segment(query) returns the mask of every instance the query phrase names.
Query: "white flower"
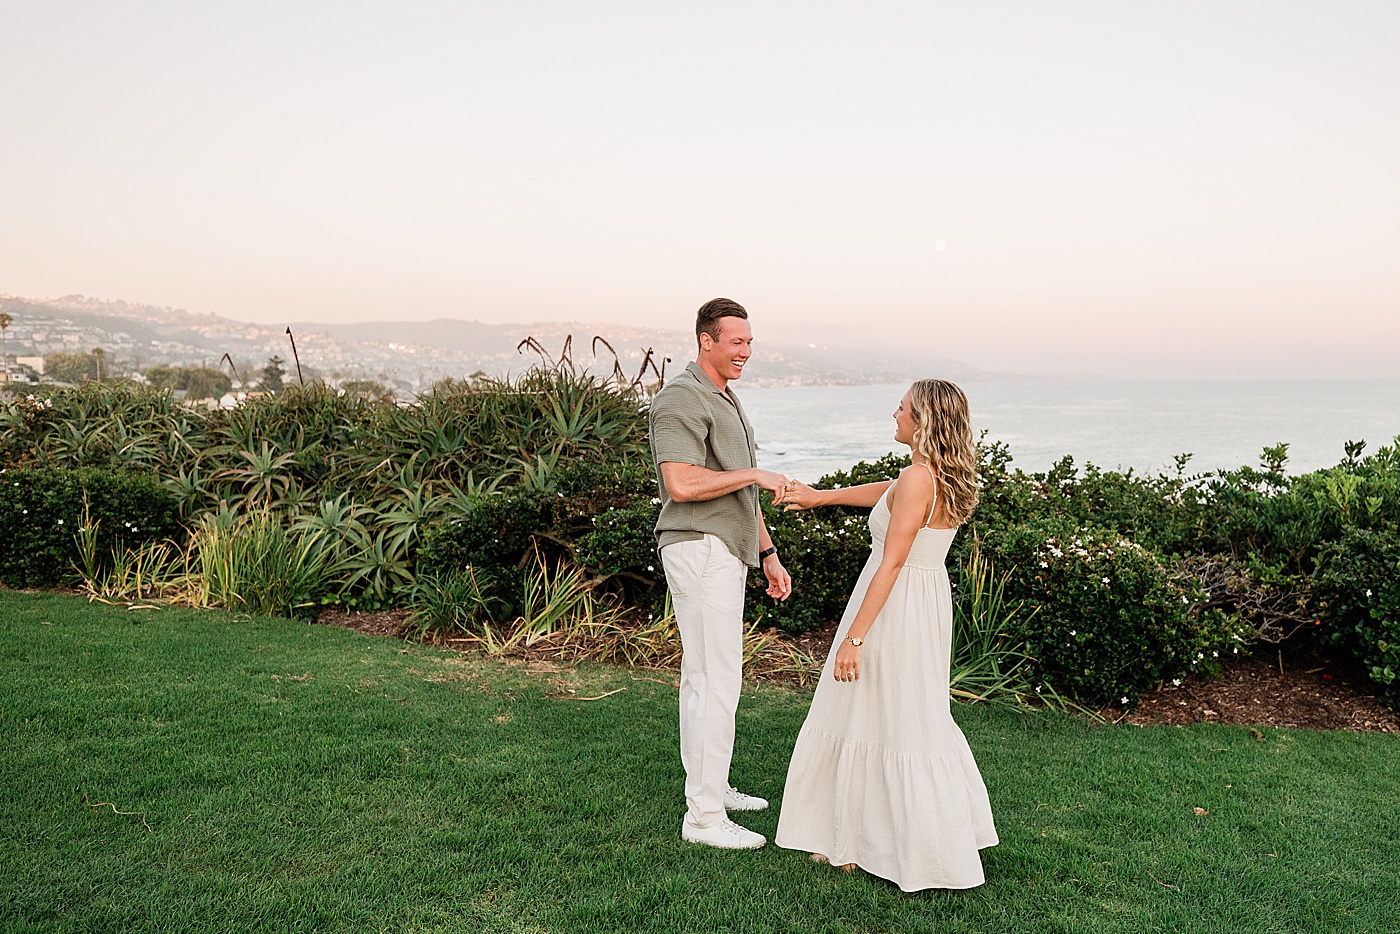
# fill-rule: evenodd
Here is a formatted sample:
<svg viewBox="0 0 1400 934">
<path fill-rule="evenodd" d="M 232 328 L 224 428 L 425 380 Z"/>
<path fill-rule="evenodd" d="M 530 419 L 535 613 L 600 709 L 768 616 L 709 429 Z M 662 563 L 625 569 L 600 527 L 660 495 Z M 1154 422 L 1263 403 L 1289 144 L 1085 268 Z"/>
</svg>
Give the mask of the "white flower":
<svg viewBox="0 0 1400 934">
<path fill-rule="evenodd" d="M 1077 632 L 1076 630 L 1070 630 L 1069 634 L 1072 636 L 1076 636 Z"/>
<path fill-rule="evenodd" d="M 646 569 L 650 572 L 655 570 L 654 566 L 652 565 L 648 565 Z"/>
<path fill-rule="evenodd" d="M 1232 650 L 1232 654 L 1238 654 L 1238 647 L 1234 647 Z"/>
<path fill-rule="evenodd" d="M 28 510 L 23 508 L 22 513 L 23 514 L 27 515 L 28 514 Z"/>
<path fill-rule="evenodd" d="M 1129 699 L 1126 695 L 1121 698 L 1121 703 L 1126 706 L 1129 702 Z"/>
<path fill-rule="evenodd" d="M 1366 597 L 1369 598 L 1372 596 L 1372 591 L 1368 588 L 1366 592 Z"/>
<path fill-rule="evenodd" d="M 1101 578 L 1101 580 L 1103 584 L 1108 585 L 1110 582 L 1109 578 L 1105 576 Z"/>
<path fill-rule="evenodd" d="M 64 525 L 64 521 L 63 519 L 59 519 L 58 521 L 57 519 L 57 524 L 60 526 Z"/>
<path fill-rule="evenodd" d="M 1177 678 L 1172 681 L 1173 686 L 1179 687 L 1182 683 L 1182 679 Z"/>
<path fill-rule="evenodd" d="M 1043 568 L 1048 568 L 1048 564 L 1045 560 L 1040 562 L 1040 567 Z M 1369 597 L 1369 592 L 1368 595 Z"/>
<path fill-rule="evenodd" d="M 1212 657 L 1218 658 L 1218 651 L 1213 651 L 1212 653 Z"/>
</svg>

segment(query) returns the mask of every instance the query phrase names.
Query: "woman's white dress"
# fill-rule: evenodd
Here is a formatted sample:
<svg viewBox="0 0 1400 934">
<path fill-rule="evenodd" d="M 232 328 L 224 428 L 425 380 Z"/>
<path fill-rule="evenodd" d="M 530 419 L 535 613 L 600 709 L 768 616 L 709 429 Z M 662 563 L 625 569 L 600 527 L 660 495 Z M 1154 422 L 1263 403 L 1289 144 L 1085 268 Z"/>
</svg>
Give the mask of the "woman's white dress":
<svg viewBox="0 0 1400 934">
<path fill-rule="evenodd" d="M 957 529 L 920 528 L 887 601 L 863 642 L 858 681 L 837 683 L 832 675 L 836 651 L 850 628 L 881 559 L 890 517 L 887 491 L 870 513 L 872 551 L 849 600 L 795 748 L 786 782 L 775 841 L 778 846 L 821 854 L 837 865 L 852 863 L 911 892 L 929 888 L 969 888 L 985 882 L 978 850 L 998 843 L 987 792 L 966 741 L 950 713 L 951 591 L 945 561 Z"/>
</svg>

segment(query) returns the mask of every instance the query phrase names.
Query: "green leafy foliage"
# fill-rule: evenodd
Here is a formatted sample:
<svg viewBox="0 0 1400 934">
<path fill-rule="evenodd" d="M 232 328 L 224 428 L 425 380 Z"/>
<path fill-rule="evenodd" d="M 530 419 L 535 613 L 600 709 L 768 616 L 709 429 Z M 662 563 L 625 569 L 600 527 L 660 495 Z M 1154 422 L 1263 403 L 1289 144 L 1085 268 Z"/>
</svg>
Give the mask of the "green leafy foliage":
<svg viewBox="0 0 1400 934">
<path fill-rule="evenodd" d="M 591 519 L 591 528 L 577 539 L 575 554 L 580 564 L 597 577 L 628 575 L 645 582 L 653 582 L 661 577 L 654 530 L 660 506 L 652 500 L 640 500 L 624 506 L 606 508 Z"/>
<path fill-rule="evenodd" d="M 72 469 L 0 469 L 0 582 L 11 587 L 50 587 L 75 581 L 82 560 L 78 535 L 86 527 L 91 562 L 104 562 L 113 552 L 182 534 L 175 500 L 155 479 L 145 475 L 92 468 Z"/>
<path fill-rule="evenodd" d="M 761 613 L 763 623 L 789 633 L 807 632 L 840 618 L 857 578 L 869 555 L 868 509 L 839 506 L 799 512 L 787 512 L 772 506 L 768 494 L 761 494 L 763 515 L 781 559 L 793 579 L 793 592 L 786 601 L 778 601 L 766 595 L 767 581 L 761 570 L 750 573 L 745 597 L 751 616 Z M 820 488 L 846 487 L 891 479 L 909 462 L 909 458 L 891 454 L 873 461 L 862 461 L 848 469 L 824 477 L 815 484 Z"/>
<path fill-rule="evenodd" d="M 1347 651 L 1360 662 L 1390 704 L 1400 703 L 1400 530 L 1389 528 L 1382 530 L 1351 528 L 1344 533 L 1340 541 L 1328 545 L 1321 556 L 1317 590 L 1323 610 L 1330 622 L 1323 640 Z"/>
<path fill-rule="evenodd" d="M 261 574 L 286 574 L 293 582 L 262 604 L 304 614 L 325 601 L 363 607 L 430 603 L 428 585 L 442 611 L 470 568 L 482 597 L 471 611 L 512 620 L 529 614 L 529 568 L 548 567 L 550 575 L 615 604 L 656 611 L 666 592 L 654 544 L 656 480 L 647 445 L 645 399 L 632 383 L 603 380 L 548 361 L 512 379 L 447 381 L 405 404 L 367 387 L 288 386 L 225 411 L 184 404 L 168 389 L 89 379 L 72 389 L 50 387 L 0 403 L 0 468 L 50 478 L 27 486 L 22 496 L 40 496 L 69 472 L 142 477 L 147 489 L 108 502 L 90 490 L 92 517 L 80 550 L 71 530 L 57 537 L 57 520 L 77 521 L 71 486 L 61 507 L 0 504 L 4 580 L 32 586 L 72 579 L 72 564 L 86 562 L 96 581 L 98 566 L 120 559 L 125 589 L 142 593 L 155 552 L 141 552 L 137 535 L 175 536 L 174 551 L 193 556 L 179 520 L 229 555 L 235 547 L 225 533 L 244 522 L 264 551 L 236 559 Z M 1400 524 L 1400 444 L 1369 454 L 1355 441 L 1337 466 L 1299 476 L 1287 474 L 1287 445 L 1266 447 L 1256 467 L 1189 475 L 1189 455 L 1179 456 L 1175 470 L 1147 476 L 1061 460 L 1044 472 L 1019 471 L 1002 443 L 980 445 L 981 504 L 954 542 L 949 565 L 966 565 L 979 539 L 994 547 L 1009 618 L 1018 619 L 1038 676 L 1084 701 L 1130 699 L 1150 684 L 1201 668 L 1236 635 L 1255 640 L 1315 639 L 1356 655 L 1387 692 L 1395 672 L 1387 549 Z M 770 601 L 762 573 L 749 575 L 749 619 L 795 633 L 837 620 L 868 555 L 867 510 L 841 507 L 789 514 L 764 504 L 764 517 L 796 587 L 786 604 Z M 824 477 L 819 486 L 846 486 L 894 477 L 909 459 L 891 455 Z M 1053 535 L 1061 552 L 1075 535 L 1094 535 L 1095 546 L 1059 568 L 1039 568 L 1040 548 Z M 230 571 L 218 601 L 243 606 L 257 589 Z M 433 628 L 468 626 L 468 621 L 426 612 Z M 153 381 L 176 387 L 183 370 Z"/>
<path fill-rule="evenodd" d="M 492 569 L 492 579 L 484 584 L 484 591 L 507 614 L 518 614 L 523 609 L 520 602 L 524 579 L 523 567 L 536 542 L 536 533 L 547 526 L 550 507 L 548 498 L 534 493 L 477 495 L 468 501 L 457 515 L 426 530 L 418 555 L 418 574 L 442 577 L 473 567 Z"/>
</svg>

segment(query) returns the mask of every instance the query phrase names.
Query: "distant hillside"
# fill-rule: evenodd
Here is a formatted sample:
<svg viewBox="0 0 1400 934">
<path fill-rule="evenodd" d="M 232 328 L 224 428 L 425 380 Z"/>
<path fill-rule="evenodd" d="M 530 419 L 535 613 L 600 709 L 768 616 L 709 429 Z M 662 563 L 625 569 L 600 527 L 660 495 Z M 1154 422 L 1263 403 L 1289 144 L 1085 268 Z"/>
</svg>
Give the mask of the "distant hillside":
<svg viewBox="0 0 1400 934">
<path fill-rule="evenodd" d="M 405 392 L 420 391 L 443 377 L 463 377 L 479 371 L 496 377 L 521 370 L 540 360 L 534 351 L 516 349 L 525 338 L 534 337 L 552 359 L 557 359 L 572 334 L 572 359 L 577 366 L 611 371 L 614 358 L 601 343 L 598 358 L 592 352 L 594 336 L 603 336 L 616 352 L 618 366 L 633 376 L 650 348 L 659 367 L 668 356 L 667 374 L 694 357 L 694 337 L 690 331 L 587 322 L 539 322 L 522 325 L 503 325 L 456 319 L 346 323 L 298 322 L 274 325 L 251 323 L 177 309 L 72 296 L 43 301 L 0 294 L 0 310 L 14 317 L 7 334 L 10 356 L 37 356 L 102 347 L 116 358 L 142 368 L 157 364 L 216 363 L 228 352 L 242 373 L 253 374 L 272 356 L 280 356 L 294 373 L 286 327 L 291 326 L 304 369 L 331 379 L 374 378 Z M 960 362 L 910 351 L 876 352 L 765 340 L 745 373 L 746 386 L 884 383 L 936 374 L 956 379 L 992 376 Z"/>
</svg>

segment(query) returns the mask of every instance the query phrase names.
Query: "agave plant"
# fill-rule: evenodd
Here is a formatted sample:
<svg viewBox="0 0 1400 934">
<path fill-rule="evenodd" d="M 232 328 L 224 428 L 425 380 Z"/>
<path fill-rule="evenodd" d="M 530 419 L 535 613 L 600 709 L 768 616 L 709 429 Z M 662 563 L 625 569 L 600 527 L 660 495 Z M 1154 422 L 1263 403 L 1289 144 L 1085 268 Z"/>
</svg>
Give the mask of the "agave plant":
<svg viewBox="0 0 1400 934">
<path fill-rule="evenodd" d="M 217 478 L 233 481 L 242 487 L 241 500 L 246 508 L 258 508 L 270 506 L 289 489 L 292 482 L 290 470 L 297 462 L 297 455 L 291 451 L 276 453 L 266 440 L 258 451 L 244 450 L 237 453 L 245 463 L 241 466 L 231 466 L 220 473 Z"/>
</svg>

